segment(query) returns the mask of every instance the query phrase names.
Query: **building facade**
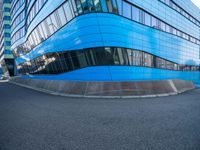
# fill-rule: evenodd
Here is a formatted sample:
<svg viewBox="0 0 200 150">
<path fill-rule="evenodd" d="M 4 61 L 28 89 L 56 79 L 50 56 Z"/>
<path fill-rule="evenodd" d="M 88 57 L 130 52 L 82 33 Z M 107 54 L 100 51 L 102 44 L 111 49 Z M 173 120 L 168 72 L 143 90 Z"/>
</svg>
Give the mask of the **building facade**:
<svg viewBox="0 0 200 150">
<path fill-rule="evenodd" d="M 11 4 L 11 0 L 0 0 L 0 65 L 2 68 L 3 72 L 5 76 L 13 76 L 14 74 L 14 60 L 13 55 L 11 49 L 11 31 L 10 20 L 11 20 L 10 16 Z"/>
<path fill-rule="evenodd" d="M 178 79 L 191 80 L 196 83 L 200 83 L 200 10 L 189 0 L 92 0 L 13 0 L 11 10 L 11 26 L 12 48 L 17 66 L 18 74 L 26 78 L 58 80 L 102 81 L 123 81 L 146 80 Z"/>
</svg>

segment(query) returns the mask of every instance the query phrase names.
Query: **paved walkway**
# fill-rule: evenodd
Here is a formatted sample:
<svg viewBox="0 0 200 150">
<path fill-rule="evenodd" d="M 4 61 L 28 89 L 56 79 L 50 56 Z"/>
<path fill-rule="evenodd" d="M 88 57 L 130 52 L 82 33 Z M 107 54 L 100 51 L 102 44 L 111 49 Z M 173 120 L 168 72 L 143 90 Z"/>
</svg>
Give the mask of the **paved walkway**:
<svg viewBox="0 0 200 150">
<path fill-rule="evenodd" d="M 128 99 L 92 99 L 70 98 L 50 95 L 24 88 L 8 83 L 4 83 L 0 82 L 0 150 L 200 150 L 200 89 L 198 89 L 174 96 L 158 98 Z"/>
</svg>

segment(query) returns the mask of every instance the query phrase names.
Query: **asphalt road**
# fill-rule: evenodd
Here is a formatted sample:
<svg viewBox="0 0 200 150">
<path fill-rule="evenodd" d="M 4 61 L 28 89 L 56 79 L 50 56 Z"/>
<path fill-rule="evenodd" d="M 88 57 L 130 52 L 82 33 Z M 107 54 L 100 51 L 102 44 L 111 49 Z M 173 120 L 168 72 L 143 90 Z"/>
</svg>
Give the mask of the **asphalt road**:
<svg viewBox="0 0 200 150">
<path fill-rule="evenodd" d="M 0 83 L 0 150 L 200 150 L 200 89 L 193 90 L 176 96 L 157 98 L 129 99 L 92 99 L 70 98 L 51 95 L 35 91 L 7 83 Z"/>
</svg>

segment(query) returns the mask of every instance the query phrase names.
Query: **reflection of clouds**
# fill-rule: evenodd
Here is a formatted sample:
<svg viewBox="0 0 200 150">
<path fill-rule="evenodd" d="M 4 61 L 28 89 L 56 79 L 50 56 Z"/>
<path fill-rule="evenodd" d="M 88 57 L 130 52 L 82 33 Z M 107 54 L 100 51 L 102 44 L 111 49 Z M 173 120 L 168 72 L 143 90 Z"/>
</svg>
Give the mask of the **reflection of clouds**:
<svg viewBox="0 0 200 150">
<path fill-rule="evenodd" d="M 21 57 L 21 58 L 27 61 L 30 59 L 25 55 L 24 55 L 22 56 Z"/>
<path fill-rule="evenodd" d="M 77 32 L 81 27 L 83 25 L 78 22 L 79 23 L 73 24 L 75 23 L 73 22 L 77 20 L 73 20 L 72 21 L 66 24 L 60 31 L 56 33 L 45 41 L 41 43 L 37 46 L 34 48 L 28 53 L 22 57 L 19 58 L 19 62 L 23 62 L 24 61 L 29 59 L 27 58 L 33 59 L 37 57 L 38 56 L 45 54 L 49 52 L 56 51 L 60 51 L 59 47 L 61 46 L 54 42 L 57 41 L 61 41 L 65 39 L 69 39 L 70 40 L 65 42 L 72 42 L 72 40 L 74 44 L 79 44 L 81 43 L 81 39 L 79 37 L 79 32 Z M 76 37 L 76 38 L 71 39 L 72 35 Z"/>
<path fill-rule="evenodd" d="M 44 45 L 43 44 L 41 45 L 40 46 L 35 48 L 28 53 L 28 54 L 20 56 L 20 59 L 24 61 L 24 60 L 27 61 L 31 61 L 29 60 L 33 59 L 39 55 L 42 55 L 49 52 L 47 51 L 50 50 L 51 46 L 50 44 Z"/>
<path fill-rule="evenodd" d="M 27 55 L 23 55 L 19 57 L 22 57 L 20 58 L 26 61 L 29 61 L 30 60 Z"/>
<path fill-rule="evenodd" d="M 59 40 L 67 39 L 73 34 L 74 34 L 78 31 L 78 27 L 77 26 L 72 28 L 70 24 L 67 24 L 67 25 L 63 27 L 63 28 L 48 39 L 47 38 L 47 43 L 49 44 L 41 43 L 43 44 L 42 49 L 43 50 L 39 50 L 41 53 L 44 53 L 44 51 L 48 51 L 48 50 L 52 49 L 52 45 L 54 45 L 54 42 L 58 40 L 61 41 Z M 78 38 L 74 39 L 72 40 L 77 40 Z M 37 52 L 37 49 L 35 49 L 36 50 Z"/>
<path fill-rule="evenodd" d="M 42 49 L 38 50 L 39 55 L 40 54 L 43 54 L 44 53 L 44 49 Z"/>
<path fill-rule="evenodd" d="M 49 44 L 45 44 L 47 45 L 42 45 L 36 49 L 34 50 L 41 55 L 41 54 L 45 54 L 46 52 L 52 48 L 53 47 Z M 50 41 L 50 43 L 51 43 L 51 42 Z"/>
<path fill-rule="evenodd" d="M 71 22 L 65 26 L 64 26 L 63 30 L 62 28 L 60 32 L 59 30 L 59 35 L 61 36 L 55 36 L 55 39 L 62 40 L 64 39 L 62 38 L 67 38 L 71 36 L 69 35 L 76 33 L 79 29 L 77 26 L 72 28 L 70 25 Z"/>
</svg>

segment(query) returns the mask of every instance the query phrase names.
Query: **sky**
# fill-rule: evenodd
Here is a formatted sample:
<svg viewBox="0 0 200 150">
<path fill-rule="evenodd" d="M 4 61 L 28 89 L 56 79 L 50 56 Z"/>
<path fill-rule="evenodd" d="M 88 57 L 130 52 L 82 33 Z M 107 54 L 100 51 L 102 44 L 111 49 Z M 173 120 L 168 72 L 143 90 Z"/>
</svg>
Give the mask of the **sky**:
<svg viewBox="0 0 200 150">
<path fill-rule="evenodd" d="M 200 8 L 200 0 L 190 0 L 195 4 Z"/>
</svg>

